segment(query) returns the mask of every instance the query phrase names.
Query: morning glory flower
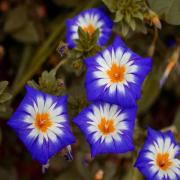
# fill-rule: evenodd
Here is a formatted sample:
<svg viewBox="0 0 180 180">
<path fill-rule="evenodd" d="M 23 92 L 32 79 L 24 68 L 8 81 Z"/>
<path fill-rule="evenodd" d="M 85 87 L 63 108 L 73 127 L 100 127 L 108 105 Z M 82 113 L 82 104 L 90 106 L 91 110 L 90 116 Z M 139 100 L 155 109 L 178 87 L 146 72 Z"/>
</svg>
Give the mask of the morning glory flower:
<svg viewBox="0 0 180 180">
<path fill-rule="evenodd" d="M 84 11 L 78 15 L 66 21 L 67 28 L 67 32 L 66 36 L 67 42 L 70 48 L 76 47 L 75 46 L 75 40 L 79 38 L 78 35 L 78 28 L 80 27 L 91 36 L 95 31 L 97 29 L 99 29 L 100 33 L 99 38 L 97 43 L 100 45 L 104 45 L 107 41 L 112 31 L 112 27 L 113 23 L 112 22 L 109 18 L 101 9 L 93 8 Z"/>
<path fill-rule="evenodd" d="M 85 82 L 87 97 L 89 101 L 101 100 L 109 103 L 116 104 L 127 107 L 130 106 L 134 106 L 136 103 L 136 99 L 139 99 L 141 96 L 141 86 L 146 76 L 149 72 L 151 68 L 151 58 L 143 58 L 136 54 L 126 47 L 119 37 L 116 37 L 114 43 L 103 51 L 96 55 L 92 57 L 85 59 L 86 67 L 87 67 L 86 80 Z"/>
<path fill-rule="evenodd" d="M 125 109 L 113 104 L 104 103 L 100 102 L 97 102 L 90 105 L 90 106 L 86 108 L 74 119 L 74 123 L 78 125 L 81 130 L 84 134 L 91 148 L 91 156 L 93 157 L 98 154 L 111 153 L 123 153 L 134 150 L 134 146 L 132 140 L 134 125 L 135 118 L 136 114 L 136 108 Z"/>
<path fill-rule="evenodd" d="M 162 133 L 163 132 L 158 132 L 150 128 L 148 128 L 148 133 L 147 138 L 144 145 L 140 151 L 136 162 L 135 165 L 139 170 L 147 179 L 160 180 L 179 180 L 180 178 L 180 160 L 175 157 L 180 155 L 180 146 L 176 144 L 176 143 L 172 134 L 170 131 Z"/>
<path fill-rule="evenodd" d="M 75 140 L 70 130 L 70 126 L 69 125 L 66 104 L 67 106 L 67 96 L 58 97 L 47 94 L 32 88 L 30 86 L 26 86 L 27 91 L 26 95 L 20 105 L 12 116 L 8 123 L 15 131 L 21 140 L 25 145 L 31 154 L 33 158 L 37 160 L 42 164 L 47 164 L 49 158 L 53 156 L 59 151 L 75 141 Z"/>
</svg>

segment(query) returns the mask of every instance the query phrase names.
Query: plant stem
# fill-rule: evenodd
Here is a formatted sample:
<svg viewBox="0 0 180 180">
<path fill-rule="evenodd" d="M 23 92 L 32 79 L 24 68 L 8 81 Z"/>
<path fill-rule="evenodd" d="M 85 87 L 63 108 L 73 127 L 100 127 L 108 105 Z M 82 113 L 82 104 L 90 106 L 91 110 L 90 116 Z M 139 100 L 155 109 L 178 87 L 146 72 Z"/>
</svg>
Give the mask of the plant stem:
<svg viewBox="0 0 180 180">
<path fill-rule="evenodd" d="M 62 65 L 68 61 L 65 59 L 63 60 L 62 60 L 58 63 L 56 67 L 51 70 L 53 71 L 57 72 L 57 71 L 60 67 Z"/>
</svg>

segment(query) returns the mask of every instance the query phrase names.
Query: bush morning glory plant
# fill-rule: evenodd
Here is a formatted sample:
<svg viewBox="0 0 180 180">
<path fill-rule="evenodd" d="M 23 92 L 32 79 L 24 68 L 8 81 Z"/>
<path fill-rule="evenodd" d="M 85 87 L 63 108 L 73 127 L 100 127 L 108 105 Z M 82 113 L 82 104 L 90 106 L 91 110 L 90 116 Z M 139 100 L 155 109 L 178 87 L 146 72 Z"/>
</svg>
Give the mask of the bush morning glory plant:
<svg viewBox="0 0 180 180">
<path fill-rule="evenodd" d="M 47 39 L 32 60 L 26 58 L 35 51 L 36 35 L 33 35 L 34 40 L 27 39 L 30 43 L 22 53 L 22 64 L 14 74 L 16 79 L 10 84 L 10 91 L 7 90 L 8 81 L 0 81 L 0 116 L 5 114 L 6 123 L 16 135 L 12 141 L 19 139 L 18 143 L 22 143 L 24 148 L 29 152 L 31 161 L 26 161 L 41 165 L 43 173 L 50 166 L 48 173 L 54 168 L 56 172 L 61 172 L 59 179 L 67 179 L 71 178 L 100 180 L 105 179 L 128 179 L 141 180 L 145 178 L 149 180 L 180 180 L 180 162 L 178 158 L 180 152 L 178 128 L 171 126 L 166 129 L 162 129 L 163 126 L 158 126 L 158 118 L 162 118 L 156 114 L 157 109 L 154 110 L 153 105 L 158 98 L 164 100 L 166 93 L 159 95 L 171 73 L 178 63 L 180 52 L 179 39 L 171 40 L 171 47 L 169 47 L 169 39 L 163 34 L 159 37 L 159 31 L 162 27 L 160 19 L 161 17 L 172 24 L 180 24 L 176 20 L 171 21 L 170 15 L 165 12 L 159 14 L 151 1 L 121 0 L 83 1 L 76 0 L 68 2 L 72 5 L 67 7 L 67 1 L 53 1 L 62 11 L 61 16 L 52 21 L 46 33 Z M 21 6 L 17 10 L 21 15 L 6 24 L 4 30 L 7 34 L 13 32 L 12 37 L 17 40 L 23 41 L 26 36 L 18 34 L 18 30 L 26 28 L 28 38 L 33 31 L 33 20 L 26 22 L 26 18 L 30 17 L 36 19 L 30 13 L 26 13 L 28 5 L 25 9 Z M 44 17 L 46 9 L 51 8 L 47 4 L 46 8 L 36 6 L 39 19 Z M 13 21 L 18 22 L 13 30 L 8 29 Z M 16 100 L 16 97 L 23 88 L 27 89 L 24 96 L 23 92 Z M 156 104 L 163 111 L 171 111 L 170 107 L 164 110 L 161 104 Z M 162 59 L 167 59 L 167 64 L 163 67 L 161 63 Z M 164 46 L 160 38 L 165 38 L 168 42 Z M 47 22 L 44 18 L 42 24 L 37 24 L 41 33 L 41 25 Z M 180 105 L 174 99 L 176 110 Z M 161 55 L 162 51 L 168 54 L 166 58 Z M 24 22 L 18 21 L 19 17 L 24 17 Z M 175 68 L 174 73 L 178 74 L 180 72 Z M 0 64 L 1 60 L 1 43 L 0 45 Z M 67 171 L 73 171 L 70 177 Z M 0 143 L 1 141 L 1 126 L 0 128 Z M 50 173 L 47 178 L 52 178 Z M 2 8 L 0 2 L 0 14 Z M 176 119 L 180 118 L 178 113 Z M 153 117 L 157 122 L 152 121 Z M 0 150 L 0 154 L 5 152 Z M 6 72 L 11 74 L 10 70 Z"/>
</svg>

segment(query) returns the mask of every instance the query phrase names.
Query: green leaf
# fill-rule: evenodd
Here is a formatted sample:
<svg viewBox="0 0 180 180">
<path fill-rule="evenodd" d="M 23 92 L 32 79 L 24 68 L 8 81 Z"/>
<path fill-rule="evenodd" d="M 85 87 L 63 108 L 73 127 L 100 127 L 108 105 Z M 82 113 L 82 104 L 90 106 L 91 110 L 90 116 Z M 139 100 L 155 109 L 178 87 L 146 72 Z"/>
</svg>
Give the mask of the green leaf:
<svg viewBox="0 0 180 180">
<path fill-rule="evenodd" d="M 122 25 L 122 34 L 124 37 L 128 34 L 129 30 L 129 28 L 124 22 Z"/>
<path fill-rule="evenodd" d="M 125 21 L 127 22 L 128 25 L 132 20 L 131 17 L 129 13 L 127 13 L 125 17 Z"/>
<path fill-rule="evenodd" d="M 39 89 L 39 85 L 33 80 L 31 80 L 27 82 L 28 85 L 36 89 Z"/>
<path fill-rule="evenodd" d="M 123 17 L 123 13 L 122 15 L 121 11 L 117 11 L 115 17 L 114 22 L 118 22 L 122 21 Z"/>
<path fill-rule="evenodd" d="M 134 19 L 131 19 L 129 25 L 134 32 L 136 28 L 136 23 Z"/>
<path fill-rule="evenodd" d="M 74 49 L 74 53 L 71 53 L 72 56 L 74 54 L 75 56 L 71 58 L 74 59 L 78 59 L 76 55 L 78 55 L 75 53 L 77 53 L 80 54 L 81 59 L 85 57 L 89 57 L 89 55 L 95 55 L 93 54 L 98 52 L 96 50 L 97 45 L 97 41 L 99 37 L 100 31 L 99 33 L 99 29 L 96 29 L 94 33 L 93 34 L 89 34 L 89 33 L 84 31 L 80 26 L 78 29 L 78 31 L 79 39 L 77 39 L 75 40 L 76 46 Z"/>
<path fill-rule="evenodd" d="M 34 23 L 29 21 L 26 25 L 27 26 L 25 26 L 17 31 L 11 34 L 16 40 L 24 43 L 35 43 L 39 42 L 39 36 L 35 26 Z"/>
<path fill-rule="evenodd" d="M 117 8 L 117 0 L 102 0 L 104 3 L 108 8 L 111 12 L 115 12 Z"/>
<path fill-rule="evenodd" d="M 157 69 L 153 69 L 152 71 L 148 76 L 145 81 L 143 85 L 142 92 L 142 97 L 138 102 L 138 114 L 145 113 L 153 104 L 157 98 L 160 92 L 160 77 L 158 75 L 158 69 L 156 68 Z"/>
<path fill-rule="evenodd" d="M 29 85 L 34 88 L 44 92 L 50 94 L 57 96 L 64 94 L 65 87 L 64 85 L 64 81 L 61 79 L 57 79 L 56 76 L 56 69 L 54 69 L 49 72 L 48 71 L 44 71 L 41 76 L 40 78 L 39 76 L 39 84 L 37 84 L 34 80 L 28 81 L 28 85 Z"/>
<path fill-rule="evenodd" d="M 78 29 L 78 33 L 79 39 L 87 39 L 88 33 L 83 30 L 82 27 L 79 26 Z"/>
<path fill-rule="evenodd" d="M 4 94 L 0 95 L 0 103 L 4 103 L 12 98 L 12 95 L 8 93 L 2 93 Z"/>
<path fill-rule="evenodd" d="M 0 81 L 0 96 L 2 94 L 7 87 L 8 83 L 8 81 Z"/>
<path fill-rule="evenodd" d="M 4 31 L 9 33 L 12 32 L 16 31 L 21 28 L 24 27 L 27 22 L 27 7 L 23 5 L 21 5 L 17 7 L 10 11 L 10 13 L 9 13 L 5 22 L 4 29 Z"/>
<path fill-rule="evenodd" d="M 180 25 L 180 0 L 148 0 L 149 4 L 152 9 L 153 10 L 168 23 L 174 25 Z"/>
<path fill-rule="evenodd" d="M 132 14 L 134 18 L 135 17 L 139 19 L 142 20 L 144 19 L 144 18 L 143 14 L 140 12 L 136 12 Z"/>
<path fill-rule="evenodd" d="M 94 44 L 95 46 L 97 42 L 99 37 L 100 32 L 99 29 L 96 29 L 92 36 L 89 49 L 87 50 L 90 51 L 94 46 Z"/>
</svg>

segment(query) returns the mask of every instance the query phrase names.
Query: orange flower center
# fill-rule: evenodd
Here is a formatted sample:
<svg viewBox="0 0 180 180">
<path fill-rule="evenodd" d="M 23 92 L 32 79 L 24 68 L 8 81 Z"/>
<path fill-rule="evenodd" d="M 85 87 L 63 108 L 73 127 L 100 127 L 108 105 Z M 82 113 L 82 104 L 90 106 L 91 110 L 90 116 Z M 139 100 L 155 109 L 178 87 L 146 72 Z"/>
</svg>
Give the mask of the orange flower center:
<svg viewBox="0 0 180 180">
<path fill-rule="evenodd" d="M 87 32 L 91 37 L 93 33 L 94 33 L 95 29 L 94 25 L 90 24 L 81 28 L 84 30 L 82 31 Z"/>
<path fill-rule="evenodd" d="M 107 73 L 112 83 L 116 83 L 120 82 L 124 80 L 125 67 L 124 66 L 120 66 L 120 67 L 115 64 L 112 64 L 112 65 L 111 69 L 107 71 Z"/>
<path fill-rule="evenodd" d="M 114 121 L 112 120 L 106 120 L 105 118 L 101 118 L 101 120 L 99 124 L 98 125 L 99 130 L 104 134 L 102 135 L 107 135 L 115 131 Z"/>
<path fill-rule="evenodd" d="M 37 127 L 40 131 L 45 132 L 47 131 L 50 126 L 52 126 L 52 122 L 49 118 L 49 114 L 47 113 L 41 113 L 43 114 L 38 113 L 36 114 L 35 123 L 35 127 Z"/>
<path fill-rule="evenodd" d="M 156 163 L 157 165 L 160 169 L 165 171 L 169 169 L 169 168 L 172 164 L 172 163 L 169 159 L 169 153 L 165 153 L 161 154 L 163 153 L 159 153 L 157 154 Z"/>
</svg>

